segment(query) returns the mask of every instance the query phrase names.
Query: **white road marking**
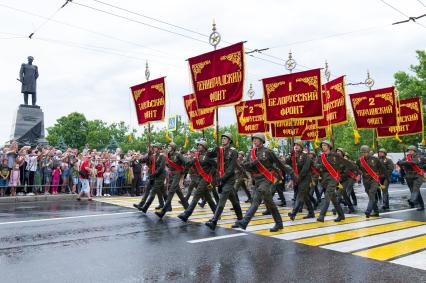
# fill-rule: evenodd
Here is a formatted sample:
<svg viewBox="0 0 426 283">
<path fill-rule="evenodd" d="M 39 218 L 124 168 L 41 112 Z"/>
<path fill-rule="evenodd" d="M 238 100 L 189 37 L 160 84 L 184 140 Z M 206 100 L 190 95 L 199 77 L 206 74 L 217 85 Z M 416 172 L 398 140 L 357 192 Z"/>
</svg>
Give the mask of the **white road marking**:
<svg viewBox="0 0 426 283">
<path fill-rule="evenodd" d="M 235 233 L 237 234 L 232 234 L 220 236 L 206 238 L 194 240 L 188 241 L 186 242 L 191 243 L 198 243 L 202 242 L 218 240 L 222 239 L 236 237 L 249 235 L 245 233 Z"/>
<path fill-rule="evenodd" d="M 377 219 L 366 221 L 358 222 L 326 227 L 318 228 L 287 233 L 282 234 L 273 236 L 273 237 L 286 240 L 293 240 L 301 238 L 311 237 L 320 235 L 333 233 L 340 232 L 348 230 L 364 228 L 368 227 L 396 222 L 400 222 L 401 220 L 389 218 L 380 218 L 382 219 Z"/>
<path fill-rule="evenodd" d="M 40 219 L 26 220 L 20 221 L 4 222 L 0 223 L 0 225 L 16 224 L 27 223 L 39 222 L 54 221 L 60 220 L 75 219 L 81 218 L 100 217 L 117 215 L 134 214 L 139 212 L 119 212 L 121 213 L 116 213 L 98 214 L 86 215 L 76 216 L 64 217 L 52 218 Z"/>
<path fill-rule="evenodd" d="M 392 211 L 388 212 L 380 213 L 380 217 L 382 215 L 387 215 L 392 214 L 405 212 L 410 211 L 416 210 L 418 208 L 409 208 L 411 209 L 406 209 L 402 210 Z"/>
<path fill-rule="evenodd" d="M 394 263 L 420 269 L 426 270 L 426 251 L 421 251 L 423 252 L 420 252 L 403 257 L 399 258 L 390 262 Z"/>
<path fill-rule="evenodd" d="M 322 246 L 322 248 L 333 250 L 341 252 L 350 252 L 388 243 L 424 234 L 426 234 L 426 225 L 421 225 L 423 226 L 414 227 L 396 231 L 394 231 L 377 235 L 373 235 L 360 238 L 332 244 Z"/>
</svg>

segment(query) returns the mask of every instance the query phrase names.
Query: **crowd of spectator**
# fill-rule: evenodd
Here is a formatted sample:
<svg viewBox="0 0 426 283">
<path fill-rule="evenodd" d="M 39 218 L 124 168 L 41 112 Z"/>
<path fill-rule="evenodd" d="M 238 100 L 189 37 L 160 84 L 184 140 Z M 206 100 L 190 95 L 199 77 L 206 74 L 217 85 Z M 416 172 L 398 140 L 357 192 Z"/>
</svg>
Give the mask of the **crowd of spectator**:
<svg viewBox="0 0 426 283">
<path fill-rule="evenodd" d="M 135 179 L 132 159 L 141 154 L 131 150 L 124 154 L 119 148 L 115 152 L 91 150 L 88 145 L 80 152 L 74 148 L 68 148 L 63 151 L 50 146 L 42 146 L 34 147 L 26 146 L 19 148 L 15 141 L 10 144 L 0 148 L 0 196 L 47 195 L 51 194 L 55 195 L 61 193 L 76 194 L 80 192 L 82 186 L 81 165 L 86 158 L 90 169 L 87 178 L 91 196 L 100 197 L 107 197 L 117 195 L 131 195 L 140 194 L 146 180 L 147 168 L 145 164 L 135 171 L 138 175 Z M 132 189 L 132 184 L 134 179 L 140 180 L 137 188 Z"/>
</svg>

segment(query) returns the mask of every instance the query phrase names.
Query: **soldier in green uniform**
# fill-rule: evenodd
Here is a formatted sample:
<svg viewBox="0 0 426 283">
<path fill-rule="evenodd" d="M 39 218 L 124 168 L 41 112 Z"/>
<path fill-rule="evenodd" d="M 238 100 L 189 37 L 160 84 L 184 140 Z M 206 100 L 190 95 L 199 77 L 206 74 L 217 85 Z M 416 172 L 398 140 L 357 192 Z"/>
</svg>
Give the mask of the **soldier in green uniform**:
<svg viewBox="0 0 426 283">
<path fill-rule="evenodd" d="M 246 193 L 247 197 L 246 203 L 251 202 L 252 199 L 251 194 L 247 186 L 247 182 L 248 178 L 249 178 L 245 169 L 242 164 L 244 160 L 245 154 L 243 151 L 239 151 L 236 167 L 236 181 L 235 183 L 236 195 L 238 198 L 238 190 L 242 187 L 245 193 Z"/>
<path fill-rule="evenodd" d="M 139 205 L 133 205 L 142 212 L 146 213 L 153 201 L 155 197 L 158 193 L 161 193 L 164 187 L 164 181 L 166 176 L 165 167 L 165 156 L 160 153 L 162 146 L 159 142 L 153 145 L 153 153 L 151 157 L 151 163 L 149 169 L 151 174 L 149 177 L 149 182 L 151 187 L 148 198 L 142 207 Z"/>
<path fill-rule="evenodd" d="M 311 179 L 309 195 L 311 201 L 315 209 L 317 208 L 321 201 L 321 194 L 318 188 L 319 178 L 320 174 L 319 170 L 315 168 L 314 164 L 316 163 L 317 157 L 315 153 L 316 152 L 311 151 L 307 153 L 309 158 L 311 159 L 311 164 L 310 169 Z M 316 198 L 315 200 L 314 195 L 315 193 Z"/>
<path fill-rule="evenodd" d="M 409 202 L 411 207 L 414 208 L 417 203 L 419 206 L 418 211 L 423 211 L 425 208 L 423 199 L 421 194 L 420 187 L 422 186 L 424 179 L 424 172 L 423 168 L 426 161 L 424 157 L 421 157 L 417 152 L 417 148 L 412 145 L 408 147 L 408 153 L 404 159 L 398 162 L 398 165 L 403 166 L 406 173 L 405 177 L 411 193 L 411 196 Z"/>
<path fill-rule="evenodd" d="M 264 134 L 260 133 L 257 133 L 252 136 L 253 146 L 251 152 L 247 156 L 244 163 L 244 167 L 250 172 L 254 181 L 253 196 L 253 202 L 242 220 L 237 220 L 233 227 L 234 228 L 241 228 L 245 230 L 248 224 L 256 212 L 263 199 L 267 209 L 271 212 L 276 225 L 270 229 L 271 232 L 275 232 L 283 229 L 282 219 L 277 207 L 273 201 L 271 194 L 271 187 L 274 182 L 274 178 L 273 168 L 274 164 L 280 169 L 294 177 L 293 171 L 290 166 L 285 166 L 272 151 L 264 146 L 266 140 Z"/>
<path fill-rule="evenodd" d="M 218 183 L 219 199 L 213 218 L 204 224 L 212 230 L 215 230 L 218 221 L 224 209 L 227 200 L 229 199 L 231 202 L 238 220 L 242 219 L 242 210 L 238 198 L 236 197 L 234 188 L 235 182 L 235 172 L 237 163 L 238 153 L 231 145 L 233 141 L 230 133 L 227 132 L 221 135 L 222 146 L 215 149 L 215 150 L 208 153 L 209 157 L 217 158 L 218 162 L 218 169 L 217 171 L 219 175 Z"/>
<path fill-rule="evenodd" d="M 147 181 L 145 186 L 145 190 L 140 202 L 137 204 L 133 204 L 134 207 L 140 210 L 141 210 L 149 196 L 151 190 L 154 183 L 151 179 L 152 172 L 151 167 L 152 169 L 153 155 L 153 150 L 152 146 L 149 146 L 149 149 L 147 154 L 143 157 L 139 154 L 138 153 L 136 157 L 133 161 L 133 166 L 134 168 L 137 164 L 135 163 L 141 164 L 139 165 L 145 164 L 149 167 L 147 177 Z M 164 207 L 164 202 L 162 192 L 160 189 L 157 193 L 157 195 L 159 202 L 159 206 L 155 209 L 159 209 Z"/>
<path fill-rule="evenodd" d="M 321 184 L 323 188 L 325 194 L 325 198 L 320 212 L 320 216 L 316 220 L 320 222 L 324 222 L 324 218 L 328 209 L 331 200 L 338 215 L 338 217 L 333 221 L 339 222 L 345 219 L 344 213 L 337 198 L 336 189 L 341 186 L 340 181 L 340 172 L 342 171 L 343 163 L 343 158 L 337 155 L 331 151 L 333 145 L 328 141 L 322 141 L 321 144 L 322 153 L 316 162 L 315 166 L 320 172 Z"/>
<path fill-rule="evenodd" d="M 387 210 L 389 209 L 389 194 L 388 190 L 391 178 L 391 175 L 394 168 L 394 164 L 392 160 L 393 159 L 388 158 L 386 149 L 382 148 L 380 148 L 378 154 L 379 160 L 384 168 L 384 173 L 381 177 L 381 182 L 383 185 L 383 204 L 382 209 Z"/>
<path fill-rule="evenodd" d="M 181 203 L 185 209 L 188 207 L 188 203 L 185 198 L 180 187 L 179 183 L 186 165 L 189 163 L 183 156 L 181 153 L 176 151 L 176 145 L 174 142 L 170 142 L 168 146 L 168 151 L 166 157 L 166 165 L 169 170 L 169 174 L 168 193 L 167 200 L 161 212 L 155 212 L 156 215 L 161 218 L 165 215 L 167 211 L 171 211 L 171 203 L 175 193 L 179 198 Z"/>
<path fill-rule="evenodd" d="M 377 200 L 376 193 L 378 189 L 382 186 L 380 183 L 380 176 L 384 170 L 382 163 L 378 160 L 379 159 L 371 154 L 367 145 L 363 145 L 360 150 L 362 155 L 358 161 L 357 159 L 357 165 L 362 173 L 362 178 L 364 187 L 367 194 L 368 194 L 369 200 L 365 214 L 368 219 L 370 216 L 379 216 L 379 210 L 377 204 Z M 374 210 L 374 214 L 370 213 Z"/>
<path fill-rule="evenodd" d="M 207 150 L 208 146 L 206 141 L 201 140 L 197 142 L 198 150 L 193 161 L 187 166 L 195 165 L 197 171 L 200 176 L 200 180 L 197 187 L 191 202 L 187 209 L 183 213 L 177 216 L 186 223 L 188 219 L 192 214 L 199 200 L 204 197 L 214 214 L 216 210 L 216 205 L 211 196 L 210 191 L 214 188 L 212 183 L 213 181 L 212 170 L 216 167 L 216 163 L 213 158 L 209 157 L 207 154 Z"/>
<path fill-rule="evenodd" d="M 339 195 L 343 200 L 342 200 L 348 207 L 348 213 L 352 213 L 356 212 L 350 199 L 351 190 L 353 190 L 353 186 L 356 179 L 357 169 L 356 164 L 345 157 L 346 151 L 342 148 L 336 148 L 336 154 L 343 158 L 343 168 L 341 173 L 341 177 L 340 181 L 344 189 L 338 191 Z"/>
<path fill-rule="evenodd" d="M 313 218 L 315 217 L 313 206 L 309 197 L 309 192 L 311 180 L 310 168 L 311 166 L 311 160 L 303 150 L 303 144 L 300 140 L 294 143 L 294 150 L 286 161 L 287 164 L 292 167 L 293 170 L 296 177 L 297 182 L 294 183 L 294 186 L 297 186 L 297 192 L 296 201 L 292 212 L 288 213 L 288 215 L 293 222 L 297 214 L 304 204 L 307 206 L 308 211 L 308 215 L 305 216 L 304 219 Z"/>
<path fill-rule="evenodd" d="M 188 187 L 188 190 L 185 197 L 186 201 L 189 202 L 189 199 L 192 193 L 192 192 L 198 185 L 200 177 L 194 165 L 193 165 L 188 168 L 188 173 L 190 176 L 190 183 Z M 195 154 L 196 150 L 197 149 L 193 148 L 190 151 L 190 155 L 192 159 L 195 158 Z"/>
</svg>

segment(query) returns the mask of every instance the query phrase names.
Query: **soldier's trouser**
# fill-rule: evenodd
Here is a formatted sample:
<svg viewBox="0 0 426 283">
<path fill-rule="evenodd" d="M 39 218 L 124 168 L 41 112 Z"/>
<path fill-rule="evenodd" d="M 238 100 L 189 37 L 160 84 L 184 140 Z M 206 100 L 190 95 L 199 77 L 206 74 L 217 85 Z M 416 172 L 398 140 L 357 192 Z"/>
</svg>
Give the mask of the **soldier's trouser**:
<svg viewBox="0 0 426 283">
<path fill-rule="evenodd" d="M 188 202 L 191 195 L 193 191 L 198 185 L 199 181 L 198 177 L 194 177 L 196 176 L 192 177 L 191 176 L 191 181 L 188 187 L 188 189 L 187 193 L 185 197 L 186 201 Z"/>
<path fill-rule="evenodd" d="M 148 181 L 147 180 L 145 189 L 144 194 L 139 204 L 141 206 L 143 206 L 146 202 L 149 196 L 153 185 Z M 157 196 L 159 201 L 160 206 L 162 206 L 164 205 L 163 194 L 162 196 L 162 191 L 161 189 L 157 192 Z M 162 178 L 163 180 L 164 182 L 164 178 Z"/>
<path fill-rule="evenodd" d="M 382 190 L 383 190 L 383 206 L 385 207 L 389 207 L 389 191 L 388 193 L 389 185 L 389 180 L 388 178 L 384 178 L 382 183 L 384 187 Z"/>
<path fill-rule="evenodd" d="M 167 200 L 163 208 L 163 211 L 167 211 L 170 207 L 171 209 L 171 204 L 174 194 L 176 194 L 179 198 L 182 204 L 185 209 L 188 207 L 188 203 L 183 194 L 181 189 L 179 185 L 181 174 L 179 173 L 171 173 L 173 174 L 170 178 L 169 186 L 168 191 Z"/>
<path fill-rule="evenodd" d="M 340 193 L 343 199 L 347 205 L 350 209 L 353 209 L 353 205 L 350 199 L 351 192 L 353 191 L 353 186 L 355 182 L 355 180 L 351 178 L 349 178 L 344 182 L 342 183 L 343 189 L 344 190 L 339 190 Z"/>
<path fill-rule="evenodd" d="M 350 195 L 350 196 L 352 200 L 353 205 L 357 205 L 357 198 L 354 190 L 352 187 L 352 191 Z"/>
<path fill-rule="evenodd" d="M 133 196 L 137 194 L 140 188 L 141 184 L 142 181 L 140 176 L 135 177 L 134 179 L 133 177 L 131 189 L 131 193 Z"/>
<path fill-rule="evenodd" d="M 280 200 L 281 198 L 282 203 L 285 203 L 286 201 L 283 191 L 284 191 L 284 187 L 283 183 L 277 182 L 272 187 L 272 197 L 274 197 L 275 192 L 277 192 L 279 196 Z"/>
<path fill-rule="evenodd" d="M 238 219 L 242 219 L 242 212 L 240 204 L 238 200 L 235 195 L 234 186 L 234 180 L 229 180 L 224 184 L 222 188 L 222 192 L 220 194 L 218 203 L 215 211 L 214 216 L 212 219 L 214 221 L 218 221 L 223 211 L 227 201 L 229 199 L 234 209 L 234 211 Z"/>
<path fill-rule="evenodd" d="M 154 183 L 151 187 L 148 197 L 143 207 L 146 209 L 148 209 L 152 203 L 155 198 L 156 194 L 162 201 L 162 193 L 161 193 L 164 187 L 164 177 L 160 177 L 155 179 Z"/>
<path fill-rule="evenodd" d="M 251 199 L 251 194 L 247 187 L 245 179 L 241 178 L 238 178 L 236 181 L 236 195 L 238 192 L 239 188 L 243 188 L 244 191 L 247 196 L 248 199 Z"/>
<path fill-rule="evenodd" d="M 309 213 L 314 213 L 313 206 L 311 202 L 309 192 L 309 188 L 310 184 L 309 183 L 310 179 L 306 179 L 306 181 L 302 181 L 302 182 L 298 184 L 298 193 L 296 197 L 296 201 L 292 212 L 293 215 L 296 215 L 298 211 L 302 208 L 304 203 L 306 205 Z"/>
<path fill-rule="evenodd" d="M 420 176 L 414 178 L 408 177 L 406 177 L 407 185 L 409 186 L 411 193 L 410 201 L 415 205 L 415 204 L 419 204 L 419 206 L 423 208 L 424 206 L 424 204 L 422 196 L 420 191 L 420 187 L 421 187 L 423 182 L 423 178 Z"/>
<path fill-rule="evenodd" d="M 258 178 L 260 179 L 255 179 L 255 183 L 253 189 L 253 197 L 251 205 L 244 217 L 242 221 L 248 224 L 256 212 L 263 199 L 267 209 L 270 211 L 274 219 L 275 223 L 280 224 L 282 223 L 282 219 L 276 206 L 272 199 L 271 193 L 271 189 L 272 183 L 264 178 Z"/>
<path fill-rule="evenodd" d="M 213 188 L 211 191 L 216 202 L 216 203 L 219 202 L 219 196 L 217 191 L 216 188 Z"/>
<path fill-rule="evenodd" d="M 365 180 L 363 183 L 366 191 L 368 195 L 369 199 L 369 200 L 366 211 L 365 212 L 369 214 L 374 210 L 374 212 L 378 213 L 379 211 L 377 203 L 377 199 L 376 196 L 379 185 L 376 181 L 366 182 Z"/>
<path fill-rule="evenodd" d="M 201 198 L 204 198 L 208 204 L 214 214 L 216 210 L 216 205 L 211 196 L 210 191 L 208 188 L 208 184 L 205 180 L 201 179 L 194 193 L 194 195 L 191 202 L 188 207 L 185 211 L 184 213 L 187 217 L 191 216 L 198 202 Z"/>
<path fill-rule="evenodd" d="M 321 206 L 320 216 L 325 216 L 329 206 L 331 200 L 335 208 L 338 215 L 343 216 L 344 216 L 343 210 L 340 205 L 337 198 L 336 190 L 336 186 L 334 184 L 333 186 L 327 185 L 323 185 L 323 190 L 325 190 L 325 198 L 322 207 Z"/>
<path fill-rule="evenodd" d="M 296 200 L 298 192 L 298 185 L 296 184 L 294 184 L 293 187 L 294 192 L 293 197 L 294 200 Z"/>
</svg>

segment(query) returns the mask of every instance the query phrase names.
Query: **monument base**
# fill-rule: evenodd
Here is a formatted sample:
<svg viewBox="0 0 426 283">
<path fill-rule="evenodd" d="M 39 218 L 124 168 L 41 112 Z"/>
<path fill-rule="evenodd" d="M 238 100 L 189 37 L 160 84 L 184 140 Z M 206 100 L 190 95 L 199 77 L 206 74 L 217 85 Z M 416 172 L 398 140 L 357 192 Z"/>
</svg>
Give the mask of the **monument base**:
<svg viewBox="0 0 426 283">
<path fill-rule="evenodd" d="M 44 114 L 40 107 L 40 106 L 25 105 L 21 104 L 18 109 L 12 127 L 11 140 L 16 140 L 20 146 L 28 145 L 33 146 L 40 145 L 46 145 L 47 141 L 45 140 L 44 123 Z"/>
</svg>

